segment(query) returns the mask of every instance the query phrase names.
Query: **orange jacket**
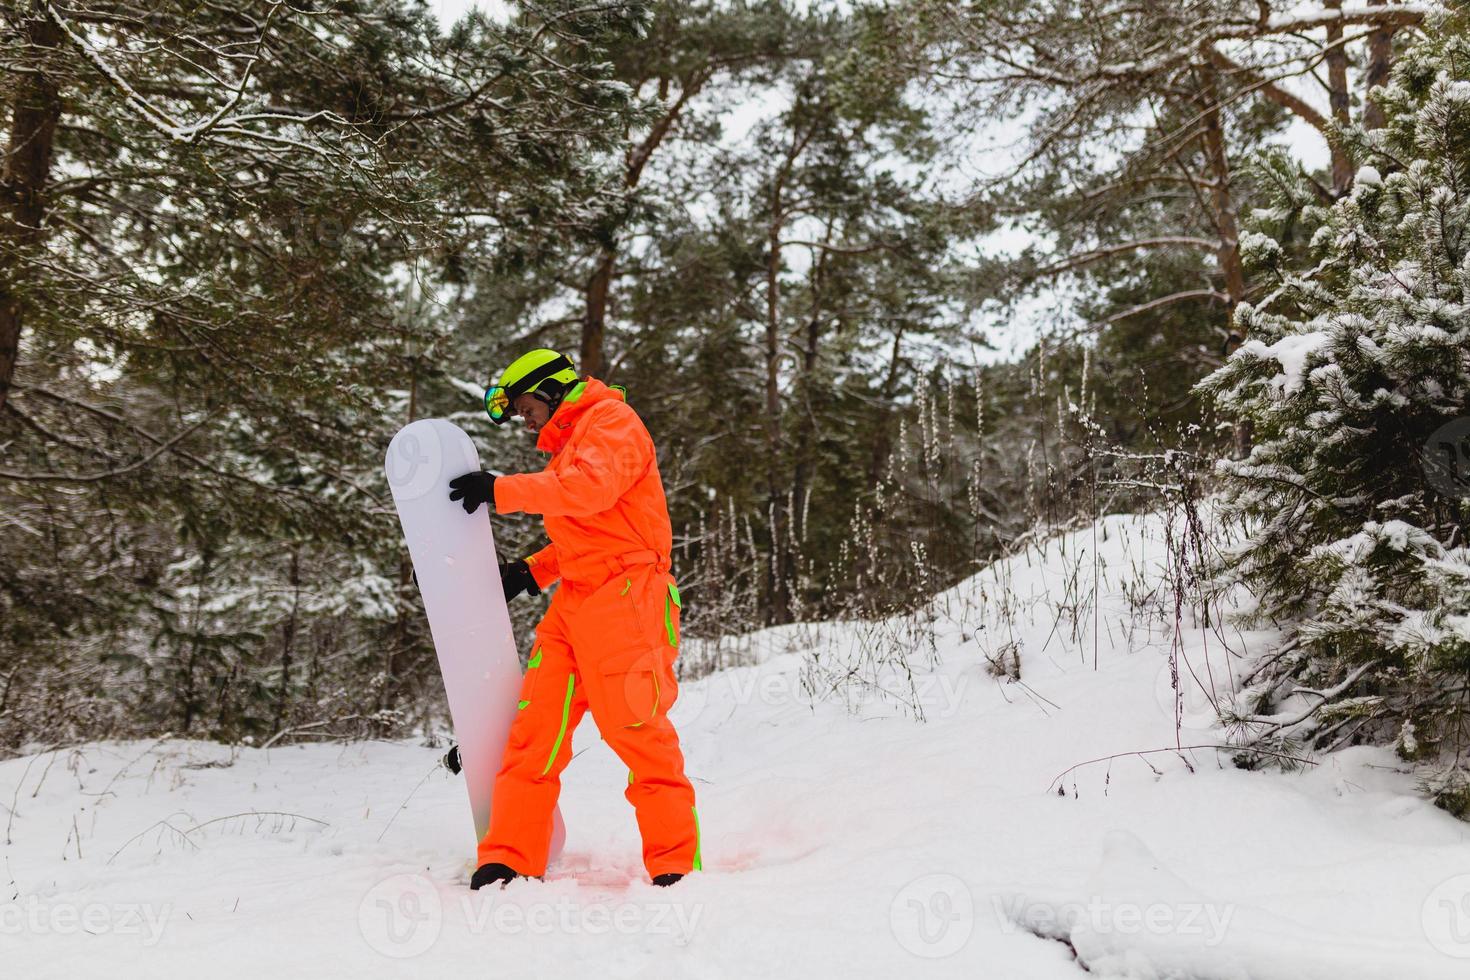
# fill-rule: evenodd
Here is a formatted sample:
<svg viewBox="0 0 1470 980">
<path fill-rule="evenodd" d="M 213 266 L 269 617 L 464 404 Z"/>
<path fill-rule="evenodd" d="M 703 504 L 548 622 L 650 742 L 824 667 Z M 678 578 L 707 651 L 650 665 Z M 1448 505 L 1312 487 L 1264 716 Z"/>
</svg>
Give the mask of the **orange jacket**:
<svg viewBox="0 0 1470 980">
<path fill-rule="evenodd" d="M 667 504 L 651 436 L 634 410 L 624 402 L 622 392 L 589 377 L 569 391 L 538 437 L 537 448 L 553 455 L 541 473 L 512 475 L 495 479 L 494 490 L 496 512 L 541 514 L 551 544 L 526 559 L 538 584 L 543 588 L 559 578 L 595 585 L 602 583 L 627 565 L 649 563 L 668 570 L 672 540 Z"/>
</svg>

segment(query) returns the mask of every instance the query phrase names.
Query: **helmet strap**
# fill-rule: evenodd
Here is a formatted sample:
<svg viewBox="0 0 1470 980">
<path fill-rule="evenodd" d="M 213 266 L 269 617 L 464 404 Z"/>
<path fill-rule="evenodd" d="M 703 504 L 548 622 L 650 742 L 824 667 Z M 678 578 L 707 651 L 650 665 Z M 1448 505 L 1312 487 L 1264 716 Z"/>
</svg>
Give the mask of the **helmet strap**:
<svg viewBox="0 0 1470 980">
<path fill-rule="evenodd" d="M 557 381 L 548 379 L 539 386 L 537 390 L 529 394 L 545 403 L 550 414 L 554 414 L 561 403 L 570 386 Z"/>
</svg>

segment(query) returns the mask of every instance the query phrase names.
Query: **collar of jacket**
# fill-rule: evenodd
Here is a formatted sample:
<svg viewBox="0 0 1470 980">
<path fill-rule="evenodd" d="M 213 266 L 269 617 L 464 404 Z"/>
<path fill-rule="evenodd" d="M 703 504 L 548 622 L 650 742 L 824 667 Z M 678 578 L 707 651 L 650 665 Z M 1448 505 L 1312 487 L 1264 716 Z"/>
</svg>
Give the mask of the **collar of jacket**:
<svg viewBox="0 0 1470 980">
<path fill-rule="evenodd" d="M 539 435 L 536 445 L 539 450 L 551 453 L 559 451 L 566 442 L 575 424 L 592 405 L 608 399 L 620 399 L 624 397 L 622 391 L 608 386 L 598 380 L 588 376 L 572 388 L 565 396 Z"/>
</svg>

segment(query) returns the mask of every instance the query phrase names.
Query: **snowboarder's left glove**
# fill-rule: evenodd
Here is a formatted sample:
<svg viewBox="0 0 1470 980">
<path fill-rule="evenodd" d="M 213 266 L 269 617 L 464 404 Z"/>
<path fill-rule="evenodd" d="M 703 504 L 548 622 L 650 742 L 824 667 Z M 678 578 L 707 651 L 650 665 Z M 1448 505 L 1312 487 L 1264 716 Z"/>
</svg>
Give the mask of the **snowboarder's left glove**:
<svg viewBox="0 0 1470 980">
<path fill-rule="evenodd" d="M 452 501 L 459 501 L 467 514 L 473 514 L 482 503 L 489 503 L 493 501 L 493 488 L 495 477 L 484 469 L 459 476 L 450 481 L 451 492 L 448 497 Z"/>
<path fill-rule="evenodd" d="M 462 767 L 460 755 L 459 746 L 455 744 L 444 757 L 442 761 L 446 768 L 453 774 L 458 775 L 461 771 Z"/>
<path fill-rule="evenodd" d="M 529 564 L 524 559 L 512 562 L 499 564 L 499 570 L 505 598 L 507 602 L 523 593 L 540 596 L 541 590 L 529 568 Z"/>
</svg>

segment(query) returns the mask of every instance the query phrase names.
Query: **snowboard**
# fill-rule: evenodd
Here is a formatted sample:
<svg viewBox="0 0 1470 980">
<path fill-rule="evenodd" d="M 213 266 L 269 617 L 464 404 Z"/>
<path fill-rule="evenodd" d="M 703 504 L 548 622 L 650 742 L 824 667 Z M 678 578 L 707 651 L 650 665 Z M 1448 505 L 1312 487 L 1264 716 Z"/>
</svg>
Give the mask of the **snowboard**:
<svg viewBox="0 0 1470 980">
<path fill-rule="evenodd" d="M 449 497 L 449 480 L 482 467 L 469 435 L 444 419 L 422 419 L 405 426 L 391 439 L 385 462 L 385 471 L 421 592 L 444 685 L 471 806 L 476 844 L 488 830 L 494 780 L 506 749 L 522 679 L 510 618 L 502 590 L 490 517 L 484 505 L 471 515 Z M 553 815 L 554 826 L 549 860 L 555 860 L 563 846 L 566 831 L 558 808 Z"/>
</svg>

